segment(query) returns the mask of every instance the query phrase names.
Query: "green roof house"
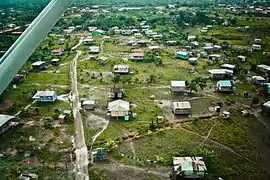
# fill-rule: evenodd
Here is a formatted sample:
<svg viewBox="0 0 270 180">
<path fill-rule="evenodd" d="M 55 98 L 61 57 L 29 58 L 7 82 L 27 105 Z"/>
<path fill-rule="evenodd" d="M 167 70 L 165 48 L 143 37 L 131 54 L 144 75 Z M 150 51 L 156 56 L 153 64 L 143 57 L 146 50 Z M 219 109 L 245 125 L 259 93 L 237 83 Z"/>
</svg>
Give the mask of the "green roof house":
<svg viewBox="0 0 270 180">
<path fill-rule="evenodd" d="M 176 58 L 179 58 L 184 60 L 188 60 L 190 58 L 190 54 L 187 52 L 176 52 Z"/>
</svg>

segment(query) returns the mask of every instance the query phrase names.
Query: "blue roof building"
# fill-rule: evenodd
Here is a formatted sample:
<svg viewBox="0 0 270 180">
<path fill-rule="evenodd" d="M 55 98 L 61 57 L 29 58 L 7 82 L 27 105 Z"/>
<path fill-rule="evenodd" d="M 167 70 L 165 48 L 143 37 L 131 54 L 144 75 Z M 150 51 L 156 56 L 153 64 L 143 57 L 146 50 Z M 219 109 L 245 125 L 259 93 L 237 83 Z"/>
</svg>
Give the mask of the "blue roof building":
<svg viewBox="0 0 270 180">
<path fill-rule="evenodd" d="M 233 92 L 234 90 L 234 84 L 232 80 L 221 80 L 223 81 L 218 81 L 217 84 L 217 91 L 224 92 Z"/>
</svg>

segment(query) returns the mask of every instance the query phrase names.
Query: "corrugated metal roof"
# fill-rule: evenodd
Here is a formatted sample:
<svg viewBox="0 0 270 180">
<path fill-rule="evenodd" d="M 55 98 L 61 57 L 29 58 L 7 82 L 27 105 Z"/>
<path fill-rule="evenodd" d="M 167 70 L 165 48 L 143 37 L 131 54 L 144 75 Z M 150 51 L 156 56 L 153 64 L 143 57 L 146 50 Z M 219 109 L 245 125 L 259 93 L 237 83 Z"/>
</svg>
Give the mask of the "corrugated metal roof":
<svg viewBox="0 0 270 180">
<path fill-rule="evenodd" d="M 219 86 L 227 87 L 231 87 L 232 86 L 231 81 L 227 80 L 222 80 L 224 81 L 218 81 L 217 84 L 221 85 Z"/>
<path fill-rule="evenodd" d="M 0 127 L 2 127 L 5 123 L 14 118 L 16 117 L 14 116 L 12 116 L 0 114 Z"/>
<path fill-rule="evenodd" d="M 129 111 L 130 107 L 129 106 L 129 102 L 121 100 L 115 100 L 117 101 L 110 102 L 108 106 L 108 110 L 110 111 L 114 111 L 112 110 L 117 111 L 115 110 L 122 111 Z"/>
<path fill-rule="evenodd" d="M 174 108 L 183 109 L 190 109 L 191 107 L 190 102 L 186 101 L 182 101 L 184 102 L 173 102 Z"/>
<path fill-rule="evenodd" d="M 185 81 L 171 81 L 171 87 L 186 87 L 186 85 Z"/>
<path fill-rule="evenodd" d="M 262 64 L 261 65 L 257 65 L 257 67 L 270 71 L 270 66 L 269 66 Z"/>
</svg>

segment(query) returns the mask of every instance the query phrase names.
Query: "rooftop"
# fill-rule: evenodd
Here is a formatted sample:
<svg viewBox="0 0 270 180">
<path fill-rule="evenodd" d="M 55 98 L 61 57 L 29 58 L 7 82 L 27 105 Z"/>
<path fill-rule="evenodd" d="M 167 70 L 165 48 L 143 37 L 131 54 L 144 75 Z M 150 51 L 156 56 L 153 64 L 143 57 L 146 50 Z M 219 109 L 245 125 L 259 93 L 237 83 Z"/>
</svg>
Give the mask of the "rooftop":
<svg viewBox="0 0 270 180">
<path fill-rule="evenodd" d="M 214 69 L 207 71 L 212 74 L 233 74 L 233 71 L 232 70 L 224 69 Z"/>
<path fill-rule="evenodd" d="M 185 87 L 186 85 L 185 81 L 171 81 L 171 86 L 174 87 Z"/>
<path fill-rule="evenodd" d="M 39 66 L 46 63 L 44 62 L 46 61 L 37 61 L 33 63 L 32 66 Z"/>
<path fill-rule="evenodd" d="M 37 91 L 37 92 L 33 97 L 33 99 L 38 99 L 42 96 L 54 96 L 55 92 L 56 91 Z"/>
<path fill-rule="evenodd" d="M 108 110 L 111 111 L 129 111 L 129 102 L 121 100 L 115 100 L 117 101 L 113 101 L 108 104 Z"/>
<path fill-rule="evenodd" d="M 270 66 L 269 66 L 262 64 L 261 65 L 257 65 L 257 67 L 270 71 Z"/>
<path fill-rule="evenodd" d="M 6 115 L 0 114 L 0 127 L 1 127 L 7 122 L 10 120 L 15 118 L 15 116 Z"/>
<path fill-rule="evenodd" d="M 190 109 L 191 107 L 190 102 L 186 101 L 182 101 L 184 102 L 173 102 L 173 104 L 175 108 L 186 109 Z"/>
<path fill-rule="evenodd" d="M 232 85 L 232 84 L 230 80 L 221 80 L 223 81 L 218 81 L 217 84 L 221 85 L 219 86 L 227 87 L 231 87 Z"/>
</svg>

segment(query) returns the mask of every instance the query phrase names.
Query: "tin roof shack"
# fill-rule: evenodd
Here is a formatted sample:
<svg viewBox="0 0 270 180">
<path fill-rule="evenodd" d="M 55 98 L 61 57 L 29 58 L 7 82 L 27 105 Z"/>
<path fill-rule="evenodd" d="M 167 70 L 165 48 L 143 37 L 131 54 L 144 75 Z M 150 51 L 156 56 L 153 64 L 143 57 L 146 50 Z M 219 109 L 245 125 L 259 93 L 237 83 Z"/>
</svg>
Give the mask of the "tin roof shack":
<svg viewBox="0 0 270 180">
<path fill-rule="evenodd" d="M 252 50 L 256 51 L 261 50 L 261 45 L 257 44 L 252 44 Z"/>
<path fill-rule="evenodd" d="M 16 119 L 15 116 L 12 116 L 0 114 L 0 135 L 1 135 L 11 128 L 13 126 L 18 124 L 19 123 L 15 123 L 14 121 L 14 123 L 11 121 Z"/>
<path fill-rule="evenodd" d="M 135 53 L 144 53 L 144 50 L 142 49 L 134 49 L 130 52 Z"/>
<path fill-rule="evenodd" d="M 188 178 L 193 178 L 191 179 L 198 178 L 202 179 L 205 177 L 207 169 L 202 157 L 173 157 L 173 174 L 176 180 L 177 177 Z"/>
<path fill-rule="evenodd" d="M 193 65 L 197 65 L 198 63 L 198 58 L 189 58 L 188 60 L 189 64 Z"/>
<path fill-rule="evenodd" d="M 235 65 L 229 64 L 222 64 L 221 67 L 224 68 L 228 69 L 233 70 L 235 69 Z"/>
<path fill-rule="evenodd" d="M 195 41 L 196 39 L 196 35 L 188 35 L 188 36 L 187 40 L 190 41 Z"/>
<path fill-rule="evenodd" d="M 82 105 L 85 110 L 94 110 L 95 108 L 95 101 L 93 100 L 87 100 L 83 101 Z"/>
<path fill-rule="evenodd" d="M 212 61 L 215 61 L 216 62 L 221 60 L 222 56 L 218 54 L 212 54 L 210 55 L 209 55 L 208 59 Z"/>
<path fill-rule="evenodd" d="M 117 101 L 110 102 L 108 105 L 108 112 L 109 112 L 111 117 L 124 117 L 129 114 L 130 106 L 129 102 L 121 100 L 115 100 Z"/>
<path fill-rule="evenodd" d="M 51 62 L 52 65 L 57 66 L 59 65 L 60 61 L 60 59 L 52 59 Z"/>
<path fill-rule="evenodd" d="M 206 58 L 208 55 L 208 53 L 204 51 L 203 51 L 199 53 L 199 56 L 203 58 Z"/>
<path fill-rule="evenodd" d="M 246 61 L 246 57 L 244 56 L 240 56 L 242 55 L 236 57 L 241 61 L 239 62 L 245 62 Z"/>
<path fill-rule="evenodd" d="M 269 66 L 262 64 L 261 65 L 257 65 L 257 69 L 261 72 L 265 74 L 263 75 L 270 77 L 270 66 Z"/>
<path fill-rule="evenodd" d="M 266 102 L 262 105 L 262 110 L 264 114 L 269 115 L 270 115 L 270 101 Z"/>
<path fill-rule="evenodd" d="M 175 41 L 166 41 L 166 45 L 169 46 L 176 46 L 177 42 Z"/>
<path fill-rule="evenodd" d="M 34 173 L 25 172 L 21 174 L 19 178 L 21 180 L 38 180 L 38 175 Z"/>
<path fill-rule="evenodd" d="M 186 85 L 185 81 L 171 81 L 171 86 L 170 84 L 171 91 L 172 93 L 181 92 L 185 91 L 186 89 Z"/>
<path fill-rule="evenodd" d="M 63 53 L 64 52 L 60 49 L 55 49 L 51 51 L 51 54 L 54 56 L 61 56 Z"/>
<path fill-rule="evenodd" d="M 210 74 L 210 78 L 218 80 L 226 79 L 234 77 L 233 76 L 233 72 L 232 70 L 224 69 L 213 69 L 208 71 Z"/>
<path fill-rule="evenodd" d="M 188 60 L 190 58 L 190 54 L 187 52 L 176 52 L 176 58 L 179 58 L 184 60 Z"/>
<path fill-rule="evenodd" d="M 117 98 L 122 99 L 124 95 L 124 90 L 120 88 L 111 88 L 111 98 L 114 99 L 119 99 Z"/>
<path fill-rule="evenodd" d="M 64 114 L 62 114 L 58 116 L 58 119 L 60 123 L 66 123 L 67 121 L 67 116 Z"/>
<path fill-rule="evenodd" d="M 159 40 L 163 39 L 163 35 L 159 34 L 156 34 L 152 36 L 154 38 L 152 39 Z"/>
<path fill-rule="evenodd" d="M 135 37 L 138 38 L 142 38 L 142 34 L 140 33 L 135 33 Z"/>
<path fill-rule="evenodd" d="M 65 44 L 65 39 L 59 39 L 58 44 L 61 45 Z"/>
<path fill-rule="evenodd" d="M 47 91 L 37 91 L 37 92 L 33 97 L 33 99 L 35 99 L 42 102 L 55 102 L 57 98 L 57 96 L 56 91 L 51 91 L 45 90 Z"/>
<path fill-rule="evenodd" d="M 100 48 L 97 46 L 90 46 L 88 50 L 89 53 L 95 53 L 96 54 L 100 52 Z"/>
<path fill-rule="evenodd" d="M 252 76 L 251 78 L 251 82 L 258 85 L 262 85 L 262 84 L 266 83 L 266 79 L 261 76 Z"/>
<path fill-rule="evenodd" d="M 234 92 L 235 87 L 233 81 L 231 80 L 221 80 L 223 81 L 218 81 L 217 84 L 217 91 L 222 92 Z"/>
<path fill-rule="evenodd" d="M 154 52 L 158 53 L 160 50 L 160 46 L 149 46 L 149 49 Z"/>
<path fill-rule="evenodd" d="M 144 60 L 144 53 L 132 53 L 129 55 L 130 59 L 130 60 L 139 61 Z"/>
<path fill-rule="evenodd" d="M 93 45 L 93 41 L 95 41 L 91 38 L 85 38 L 82 43 L 84 45 Z"/>
<path fill-rule="evenodd" d="M 36 61 L 38 62 L 34 62 L 32 65 L 32 69 L 35 70 L 41 70 L 46 69 L 46 62 L 44 61 Z"/>
<path fill-rule="evenodd" d="M 12 82 L 14 84 L 20 83 L 24 81 L 25 76 L 22 74 L 16 74 L 13 79 Z"/>
<path fill-rule="evenodd" d="M 115 73 L 122 74 L 128 74 L 129 72 L 129 66 L 127 65 L 115 65 L 114 68 L 113 72 Z"/>
<path fill-rule="evenodd" d="M 173 102 L 172 106 L 172 110 L 175 115 L 187 115 L 192 113 L 192 111 L 191 107 L 190 102 L 186 101 L 182 102 Z"/>
</svg>

